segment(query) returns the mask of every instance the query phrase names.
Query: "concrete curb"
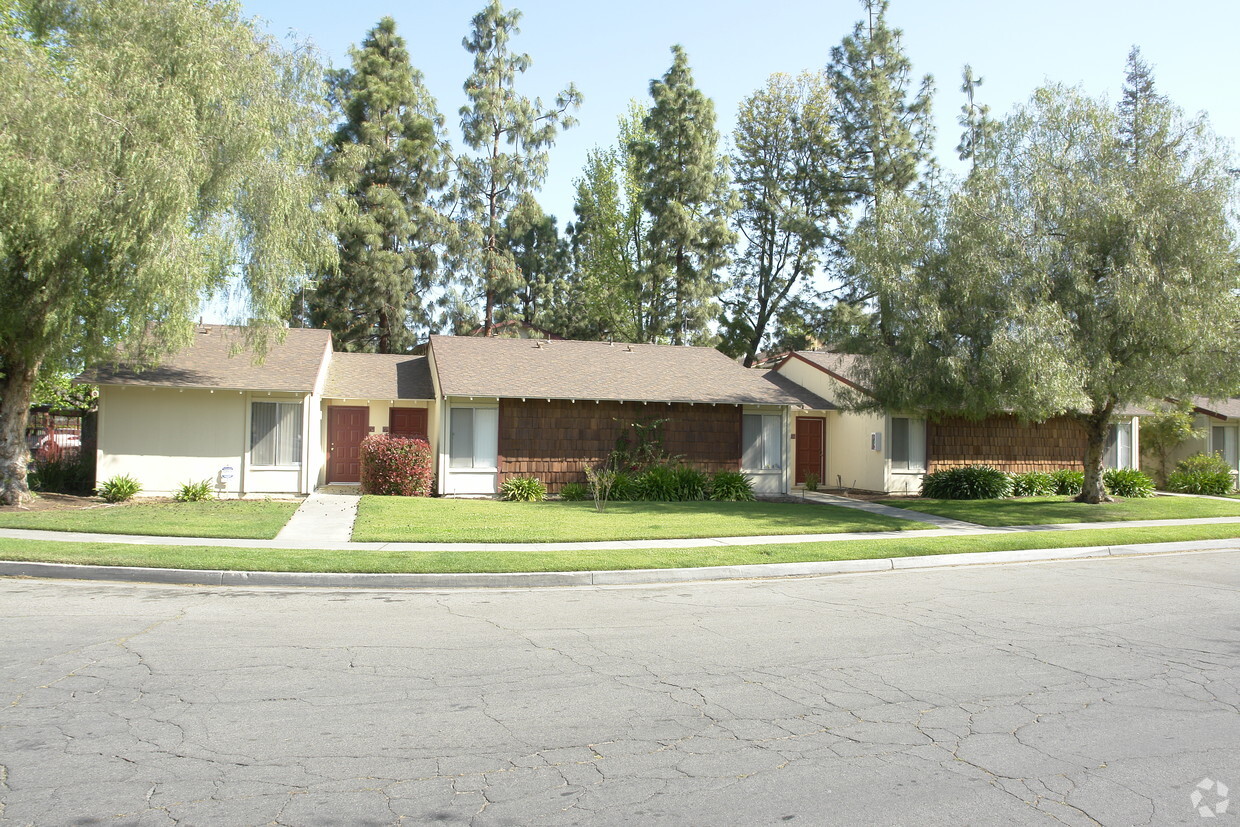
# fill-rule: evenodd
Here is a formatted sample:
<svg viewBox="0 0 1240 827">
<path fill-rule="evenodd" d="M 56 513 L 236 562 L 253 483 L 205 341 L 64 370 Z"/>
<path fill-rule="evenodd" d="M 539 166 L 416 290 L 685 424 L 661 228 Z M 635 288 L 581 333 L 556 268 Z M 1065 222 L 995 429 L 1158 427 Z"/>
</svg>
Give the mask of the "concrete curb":
<svg viewBox="0 0 1240 827">
<path fill-rule="evenodd" d="M 388 589 L 527 588 L 636 585 L 823 576 L 840 574 L 1111 557 L 1201 551 L 1240 550 L 1240 538 L 1234 539 L 1055 549 L 1035 549 L 825 562 L 782 563 L 691 568 L 566 572 L 401 574 L 262 572 L 97 566 L 34 562 L 0 561 L 0 577 L 16 577 L 173 585 L 290 587 L 344 589 Z"/>
</svg>

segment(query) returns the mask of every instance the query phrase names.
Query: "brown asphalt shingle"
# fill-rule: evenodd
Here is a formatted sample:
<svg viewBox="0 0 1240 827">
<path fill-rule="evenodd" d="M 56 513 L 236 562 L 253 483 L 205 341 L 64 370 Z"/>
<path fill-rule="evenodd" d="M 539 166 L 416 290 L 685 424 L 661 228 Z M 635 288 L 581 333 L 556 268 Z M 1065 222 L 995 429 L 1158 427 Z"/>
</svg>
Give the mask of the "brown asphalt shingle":
<svg viewBox="0 0 1240 827">
<path fill-rule="evenodd" d="M 1190 401 L 1196 407 L 1204 411 L 1220 415 L 1229 419 L 1240 418 L 1240 398 L 1235 397 L 1213 400 L 1206 397 L 1192 397 Z"/>
<path fill-rule="evenodd" d="M 161 365 L 139 372 L 124 366 L 99 366 L 82 374 L 80 380 L 101 385 L 127 385 L 190 388 L 313 392 L 331 340 L 328 330 L 288 329 L 283 342 L 272 340 L 262 362 L 256 365 L 254 352 L 247 350 L 232 354 L 234 346 L 244 347 L 243 328 L 219 325 L 198 325 L 192 345 L 166 358 Z"/>
<path fill-rule="evenodd" d="M 339 399 L 409 399 L 430 400 L 435 398 L 427 356 L 338 352 L 332 355 L 324 396 Z"/>
<path fill-rule="evenodd" d="M 769 379 L 760 371 L 746 369 L 713 348 L 618 343 L 441 336 L 431 336 L 430 344 L 441 392 L 448 396 L 786 405 L 814 407 L 828 403 L 787 381 Z"/>
</svg>

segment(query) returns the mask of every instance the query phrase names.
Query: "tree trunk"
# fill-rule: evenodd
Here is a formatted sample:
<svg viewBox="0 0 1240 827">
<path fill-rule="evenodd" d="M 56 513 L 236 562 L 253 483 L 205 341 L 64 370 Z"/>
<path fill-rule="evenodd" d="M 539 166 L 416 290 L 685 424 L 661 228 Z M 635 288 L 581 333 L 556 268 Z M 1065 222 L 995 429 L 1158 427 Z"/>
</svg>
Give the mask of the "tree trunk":
<svg viewBox="0 0 1240 827">
<path fill-rule="evenodd" d="M 19 505 L 30 498 L 26 477 L 27 473 L 28 449 L 25 436 L 28 411 L 39 363 L 30 364 L 6 358 L 3 362 L 6 372 L 0 379 L 0 505 Z"/>
<path fill-rule="evenodd" d="M 1105 451 L 1113 404 L 1107 404 L 1104 408 L 1080 417 L 1079 421 L 1086 435 L 1086 443 L 1083 460 L 1084 480 L 1081 493 L 1076 498 L 1077 502 L 1095 504 L 1113 501 L 1106 493 L 1103 480 Z"/>
</svg>

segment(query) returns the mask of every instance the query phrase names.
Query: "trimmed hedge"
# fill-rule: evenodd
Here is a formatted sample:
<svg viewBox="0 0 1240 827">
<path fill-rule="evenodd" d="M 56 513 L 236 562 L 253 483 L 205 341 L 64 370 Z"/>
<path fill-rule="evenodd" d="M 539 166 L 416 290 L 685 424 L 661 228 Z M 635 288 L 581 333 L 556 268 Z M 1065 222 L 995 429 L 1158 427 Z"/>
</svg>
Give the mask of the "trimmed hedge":
<svg viewBox="0 0 1240 827">
<path fill-rule="evenodd" d="M 363 439 L 360 450 L 361 472 L 361 489 L 364 494 L 407 496 L 429 496 L 432 490 L 433 466 L 431 450 L 429 444 L 425 439 L 400 437 L 389 434 L 372 434 Z"/>
</svg>

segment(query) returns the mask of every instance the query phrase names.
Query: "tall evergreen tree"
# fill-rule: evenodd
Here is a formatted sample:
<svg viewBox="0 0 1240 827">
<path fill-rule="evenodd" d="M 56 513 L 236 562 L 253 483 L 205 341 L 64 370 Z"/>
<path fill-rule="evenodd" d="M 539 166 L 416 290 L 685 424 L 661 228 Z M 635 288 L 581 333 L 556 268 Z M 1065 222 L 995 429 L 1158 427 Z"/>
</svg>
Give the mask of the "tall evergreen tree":
<svg viewBox="0 0 1240 827">
<path fill-rule="evenodd" d="M 849 198 L 843 190 L 838 162 L 839 150 L 832 121 L 833 98 L 823 73 L 805 73 L 800 76 L 773 75 L 764 87 L 742 101 L 735 130 L 732 163 L 741 204 L 735 222 L 746 246 L 734 265 L 734 283 L 727 300 L 728 316 L 724 323 L 726 352 L 744 356 L 744 365 L 750 366 L 789 303 L 798 300 L 806 291 L 842 220 Z"/>
<path fill-rule="evenodd" d="M 519 32 L 520 11 L 505 12 L 499 0 L 493 0 L 472 19 L 472 34 L 461 42 L 474 57 L 474 69 L 463 87 L 470 102 L 459 110 L 465 144 L 476 154 L 458 158 L 459 186 L 463 209 L 463 234 L 468 240 L 466 269 L 472 274 L 472 288 L 484 296 L 483 335 L 490 335 L 496 309 L 517 286 L 517 272 L 511 254 L 504 246 L 505 220 L 523 195 L 537 189 L 547 175 L 548 151 L 559 129 L 572 127 L 576 120 L 567 112 L 580 106 L 581 96 L 572 83 L 558 95 L 552 106 L 544 106 L 540 98 L 530 99 L 515 92 L 516 79 L 532 65 L 530 55 L 511 51 L 509 40 Z"/>
<path fill-rule="evenodd" d="M 966 102 L 962 107 L 958 122 L 963 130 L 961 140 L 957 147 L 958 157 L 962 160 L 972 160 L 975 166 L 979 157 L 985 154 L 993 136 L 995 125 L 990 116 L 990 107 L 984 104 L 978 104 L 975 99 L 977 88 L 983 84 L 983 78 L 974 74 L 972 67 L 966 63 L 962 71 L 962 84 L 959 90 L 966 94 Z"/>
<path fill-rule="evenodd" d="M 729 189 L 726 161 L 719 153 L 713 102 L 695 86 L 685 50 L 679 45 L 672 47 L 673 63 L 663 77 L 649 84 L 653 105 L 644 119 L 643 134 L 635 137 L 631 149 L 638 177 L 640 204 L 651 220 L 646 234 L 649 262 L 643 275 L 654 291 L 669 296 L 669 316 L 659 320 L 659 328 L 648 332 L 649 340 L 667 340 L 675 344 L 706 343 L 713 338 L 706 325 L 719 314 L 718 298 L 723 286 L 718 272 L 728 264 L 728 249 L 735 239 L 728 222 L 736 203 Z"/>
<path fill-rule="evenodd" d="M 842 169 L 846 186 L 862 211 L 847 243 L 850 273 L 876 268 L 875 278 L 888 281 L 901 278 L 906 261 L 892 255 L 901 247 L 897 217 L 906 218 L 917 210 L 915 204 L 901 203 L 918 195 L 914 188 L 922 171 L 931 163 L 934 135 L 930 112 L 934 80 L 927 74 L 913 91 L 911 65 L 902 48 L 902 32 L 887 25 L 888 0 L 863 0 L 866 15 L 832 52 L 827 71 L 837 102 L 837 126 L 844 151 Z M 872 300 L 873 291 L 859 290 L 855 279 L 845 278 L 837 295 L 854 305 Z M 888 309 L 879 303 L 877 322 L 883 328 Z"/>
<path fill-rule="evenodd" d="M 405 353 L 415 342 L 415 331 L 430 326 L 428 295 L 438 268 L 437 248 L 443 237 L 443 222 L 436 195 L 448 185 L 448 154 L 442 133 L 443 121 L 417 70 L 410 65 L 409 54 L 392 18 L 384 17 L 358 47 L 350 49 L 352 68 L 333 73 L 333 99 L 345 117 L 325 151 L 325 168 L 330 178 L 346 189 L 356 208 L 342 215 L 337 231 L 340 253 L 339 269 L 321 274 L 308 302 L 311 323 L 331 330 L 338 346 L 345 350 Z"/>
<path fill-rule="evenodd" d="M 669 307 L 663 284 L 645 279 L 648 266 L 647 237 L 649 218 L 642 209 L 636 165 L 631 149 L 644 137 L 645 108 L 634 101 L 626 115 L 620 118 L 618 143 L 615 147 L 590 151 L 582 176 L 576 183 L 575 221 L 571 227 L 572 270 L 555 308 L 561 331 L 576 338 L 641 342 L 653 342 L 669 322 Z"/>
<path fill-rule="evenodd" d="M 500 313 L 506 318 L 518 319 L 528 324 L 546 328 L 554 325 L 551 309 L 555 294 L 563 289 L 563 281 L 568 270 L 569 251 L 567 241 L 560 236 L 555 217 L 545 213 L 534 199 L 527 195 L 520 200 L 505 222 L 504 246 L 512 257 L 515 275 L 514 286 L 508 294 Z"/>
</svg>

